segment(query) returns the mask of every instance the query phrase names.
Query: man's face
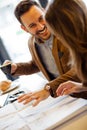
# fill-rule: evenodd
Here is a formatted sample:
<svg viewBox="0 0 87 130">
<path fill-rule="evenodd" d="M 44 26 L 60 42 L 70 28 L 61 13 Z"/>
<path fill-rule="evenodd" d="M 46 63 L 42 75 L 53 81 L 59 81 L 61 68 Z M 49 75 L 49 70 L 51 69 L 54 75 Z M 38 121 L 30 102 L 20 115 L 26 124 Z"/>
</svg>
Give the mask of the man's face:
<svg viewBox="0 0 87 130">
<path fill-rule="evenodd" d="M 49 39 L 50 35 L 50 31 L 48 29 L 46 25 L 46 23 L 43 17 L 44 15 L 44 11 L 40 9 L 40 8 L 36 6 L 32 6 L 30 10 L 25 13 L 21 16 L 21 19 L 24 25 L 23 27 L 23 25 L 21 26 L 22 28 L 23 29 L 36 37 L 41 39 L 45 40 Z"/>
</svg>

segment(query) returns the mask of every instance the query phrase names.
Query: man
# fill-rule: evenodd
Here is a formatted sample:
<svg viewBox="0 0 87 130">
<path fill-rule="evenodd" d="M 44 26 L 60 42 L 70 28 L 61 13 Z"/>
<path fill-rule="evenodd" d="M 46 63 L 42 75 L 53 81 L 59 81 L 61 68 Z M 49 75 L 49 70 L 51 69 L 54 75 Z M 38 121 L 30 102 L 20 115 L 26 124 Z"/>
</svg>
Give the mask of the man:
<svg viewBox="0 0 87 130">
<path fill-rule="evenodd" d="M 46 78 L 46 79 L 50 81 L 49 83 L 45 85 L 44 89 L 35 93 L 29 93 L 22 96 L 18 98 L 19 103 L 20 102 L 24 101 L 24 105 L 32 100 L 36 99 L 36 101 L 33 105 L 35 106 L 41 101 L 45 99 L 50 95 L 53 97 L 56 97 L 56 90 L 60 83 L 62 83 L 68 80 L 79 81 L 75 74 L 73 67 L 72 70 L 69 64 L 68 65 L 69 59 L 69 54 L 68 50 L 64 47 L 56 37 L 51 34 L 46 25 L 44 18 L 44 10 L 33 0 L 24 0 L 26 1 L 21 1 L 17 6 L 15 10 L 15 15 L 18 20 L 21 24 L 21 28 L 32 35 L 32 37 L 28 44 L 32 56 L 32 60 L 28 63 L 13 63 L 12 65 L 12 69 L 11 71 L 13 76 L 20 75 L 27 75 L 39 72 L 40 71 L 43 73 Z M 79 94 L 76 96 L 79 97 Z"/>
</svg>

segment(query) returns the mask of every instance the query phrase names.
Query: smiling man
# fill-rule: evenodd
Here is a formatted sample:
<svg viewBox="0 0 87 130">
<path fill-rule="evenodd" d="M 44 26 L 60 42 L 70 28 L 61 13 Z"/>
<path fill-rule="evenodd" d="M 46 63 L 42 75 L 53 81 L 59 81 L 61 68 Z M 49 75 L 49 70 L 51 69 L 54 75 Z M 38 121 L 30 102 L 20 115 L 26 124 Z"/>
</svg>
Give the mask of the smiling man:
<svg viewBox="0 0 87 130">
<path fill-rule="evenodd" d="M 21 24 L 21 28 L 32 35 L 31 39 L 29 39 L 29 41 L 28 46 L 32 56 L 32 60 L 30 62 L 24 63 L 12 63 L 11 66 L 11 71 L 12 75 L 16 76 L 17 75 L 27 75 L 36 73 L 41 71 L 49 82 L 49 83 L 42 87 L 45 89 L 34 93 L 28 93 L 18 98 L 19 102 L 22 102 L 23 100 L 24 104 L 25 104 L 31 101 L 32 100 L 36 99 L 36 101 L 34 104 L 34 106 L 38 104 L 41 101 L 45 99 L 50 95 L 53 97 L 57 97 L 56 92 L 56 90 L 60 84 L 66 81 L 71 80 L 75 81 L 79 81 L 75 74 L 75 72 L 73 68 L 68 64 L 69 60 L 69 52 L 57 38 L 51 34 L 46 25 L 46 23 L 44 19 L 44 9 L 40 7 L 40 5 L 33 0 L 22 0 L 17 6 L 15 10 L 15 15 L 18 20 Z M 78 97 L 81 95 L 79 94 L 75 95 Z"/>
<path fill-rule="evenodd" d="M 23 25 L 21 25 L 21 28 L 28 32 L 32 35 L 33 35 L 37 38 L 39 38 L 43 40 L 45 40 L 49 39 L 49 38 L 51 34 L 48 29 L 47 30 L 46 24 L 43 17 L 44 15 L 44 10 L 39 8 L 36 6 L 32 6 L 28 11 L 21 16 L 20 17 L 21 22 L 22 20 Z"/>
<path fill-rule="evenodd" d="M 52 47 L 54 40 L 55 39 L 53 35 L 52 36 L 46 25 L 46 23 L 44 19 L 44 9 L 37 3 L 33 0 L 23 0 L 25 1 L 21 1 L 17 6 L 15 10 L 15 15 L 18 20 L 21 24 L 21 28 L 28 33 L 30 33 L 32 36 L 30 40 L 29 38 L 29 48 L 32 55 L 32 58 L 33 60 L 27 64 L 16 64 L 17 65 L 15 69 L 14 68 L 12 72 L 14 75 L 27 74 L 31 74 L 37 72 L 42 71 L 44 75 L 45 75 L 48 80 L 52 80 L 57 77 L 59 73 L 57 67 L 55 63 L 54 57 L 52 53 Z M 22 68 L 24 71 L 21 70 L 22 65 L 23 65 L 23 68 Z"/>
</svg>

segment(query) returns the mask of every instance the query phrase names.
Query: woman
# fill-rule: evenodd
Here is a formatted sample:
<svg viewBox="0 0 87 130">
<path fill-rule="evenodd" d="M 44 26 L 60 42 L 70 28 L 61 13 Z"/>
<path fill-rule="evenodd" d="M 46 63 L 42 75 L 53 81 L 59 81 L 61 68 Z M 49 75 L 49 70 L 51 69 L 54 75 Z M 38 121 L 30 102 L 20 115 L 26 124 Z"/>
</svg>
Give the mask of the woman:
<svg viewBox="0 0 87 130">
<path fill-rule="evenodd" d="M 75 66 L 76 72 L 79 78 L 81 79 L 82 83 L 78 83 L 70 81 L 62 84 L 58 87 L 57 91 L 56 91 L 58 96 L 61 95 L 65 94 L 69 94 L 75 92 L 87 91 L 87 9 L 83 1 L 79 0 L 53 0 L 53 1 L 48 8 L 46 13 L 45 18 L 47 22 L 48 26 L 50 29 L 64 45 L 69 48 L 71 56 L 73 60 L 72 65 Z"/>
</svg>

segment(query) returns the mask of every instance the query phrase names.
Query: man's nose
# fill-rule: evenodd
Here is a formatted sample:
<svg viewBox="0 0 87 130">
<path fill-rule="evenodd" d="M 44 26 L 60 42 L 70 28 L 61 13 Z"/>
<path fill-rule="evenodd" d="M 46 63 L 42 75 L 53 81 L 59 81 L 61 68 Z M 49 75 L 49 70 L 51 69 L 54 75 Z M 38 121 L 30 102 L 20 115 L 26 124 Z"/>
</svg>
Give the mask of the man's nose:
<svg viewBox="0 0 87 130">
<path fill-rule="evenodd" d="M 37 26 L 38 30 L 42 30 L 44 27 L 45 26 L 41 23 L 37 23 L 39 24 Z"/>
</svg>

